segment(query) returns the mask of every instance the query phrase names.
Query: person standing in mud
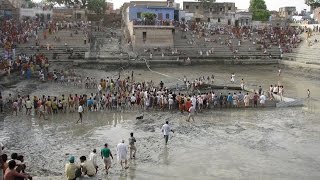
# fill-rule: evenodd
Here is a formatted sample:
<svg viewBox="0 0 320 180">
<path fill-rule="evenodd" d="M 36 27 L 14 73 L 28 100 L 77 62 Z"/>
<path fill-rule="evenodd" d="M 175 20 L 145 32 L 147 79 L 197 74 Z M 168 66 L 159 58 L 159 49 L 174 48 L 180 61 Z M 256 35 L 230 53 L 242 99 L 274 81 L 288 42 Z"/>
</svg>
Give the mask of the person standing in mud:
<svg viewBox="0 0 320 180">
<path fill-rule="evenodd" d="M 241 81 L 241 89 L 244 90 L 245 84 L 244 86 L 245 82 L 243 78 Z"/>
<path fill-rule="evenodd" d="M 253 107 L 257 107 L 258 104 L 257 104 L 259 97 L 256 92 L 253 97 L 253 103 L 254 101 Z"/>
<path fill-rule="evenodd" d="M 94 150 L 89 154 L 89 160 L 92 161 L 93 164 L 96 170 L 96 174 L 98 171 L 97 156 L 96 149 L 92 149 Z"/>
<path fill-rule="evenodd" d="M 133 82 L 134 75 L 134 71 L 132 71 L 131 76 L 131 81 Z"/>
<path fill-rule="evenodd" d="M 29 97 L 28 98 L 26 101 L 25 108 L 26 106 L 26 115 L 30 115 L 31 114 L 32 104 L 32 103 Z"/>
<path fill-rule="evenodd" d="M 3 113 L 3 99 L 1 95 L 0 96 L 0 113 Z"/>
<path fill-rule="evenodd" d="M 281 74 L 281 68 L 279 68 L 278 71 L 278 75 L 280 78 Z"/>
<path fill-rule="evenodd" d="M 307 89 L 307 98 L 310 98 L 310 91 L 311 90 Z"/>
<path fill-rule="evenodd" d="M 129 143 L 130 155 L 130 159 L 134 159 L 135 157 L 136 152 L 137 150 L 135 144 L 136 140 L 133 135 L 133 132 L 130 133 Z"/>
<path fill-rule="evenodd" d="M 195 108 L 192 103 L 191 106 L 188 111 L 189 111 L 189 113 L 188 117 L 186 121 L 189 122 L 192 117 L 193 122 L 195 122 L 194 118 L 196 109 Z"/>
<path fill-rule="evenodd" d="M 117 146 L 117 154 L 118 160 L 122 168 L 123 169 L 127 169 L 129 168 L 127 164 L 127 146 L 128 145 L 124 144 L 124 140 L 122 140 L 121 143 L 120 142 Z M 125 166 L 122 165 L 125 164 Z"/>
<path fill-rule="evenodd" d="M 108 174 L 108 170 L 110 169 L 111 165 L 111 161 L 110 156 L 113 159 L 112 153 L 111 152 L 109 148 L 108 149 L 108 145 L 107 143 L 105 144 L 103 149 L 101 149 L 101 157 L 103 160 L 104 161 L 106 174 Z"/>
<path fill-rule="evenodd" d="M 174 132 L 169 125 L 169 123 L 167 120 L 166 123 L 163 125 L 161 130 L 163 133 L 165 141 L 165 145 L 167 145 L 169 137 L 170 132 L 173 132 L 174 134 Z"/>
<path fill-rule="evenodd" d="M 82 123 L 82 119 L 83 113 L 82 115 L 83 111 L 83 105 L 80 104 L 78 108 L 79 118 L 76 123 L 78 123 L 80 120 L 80 123 Z"/>
<path fill-rule="evenodd" d="M 12 105 L 12 114 L 16 113 L 15 114 L 17 117 L 18 105 L 19 107 L 18 103 L 18 100 L 15 100 Z"/>
</svg>

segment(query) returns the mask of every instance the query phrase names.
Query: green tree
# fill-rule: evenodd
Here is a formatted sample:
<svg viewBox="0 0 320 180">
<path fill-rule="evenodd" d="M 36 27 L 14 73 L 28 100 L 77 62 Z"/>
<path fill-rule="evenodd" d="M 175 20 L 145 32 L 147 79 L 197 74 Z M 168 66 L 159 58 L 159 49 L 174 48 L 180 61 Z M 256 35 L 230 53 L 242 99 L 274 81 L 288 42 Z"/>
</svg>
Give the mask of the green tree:
<svg viewBox="0 0 320 180">
<path fill-rule="evenodd" d="M 320 0 L 305 0 L 305 4 L 308 4 L 306 5 L 311 6 L 311 9 L 316 9 L 314 8 L 320 7 Z"/>
<path fill-rule="evenodd" d="M 93 11 L 97 14 L 103 14 L 105 9 L 105 0 L 89 0 L 88 4 L 87 6 L 88 10 Z"/>
<path fill-rule="evenodd" d="M 252 12 L 253 16 L 252 18 L 253 20 L 262 21 L 268 21 L 270 14 L 270 13 L 267 9 L 267 7 L 264 0 L 251 0 L 250 3 L 249 11 Z"/>
<path fill-rule="evenodd" d="M 45 0 L 45 4 L 46 3 L 54 5 L 58 4 L 59 5 L 64 5 L 70 7 L 75 7 L 73 6 L 78 5 L 82 8 L 86 8 L 88 4 L 88 2 L 91 0 Z"/>
<path fill-rule="evenodd" d="M 142 16 L 148 21 L 152 21 L 158 16 L 156 14 L 147 12 L 145 13 L 143 13 Z"/>
</svg>

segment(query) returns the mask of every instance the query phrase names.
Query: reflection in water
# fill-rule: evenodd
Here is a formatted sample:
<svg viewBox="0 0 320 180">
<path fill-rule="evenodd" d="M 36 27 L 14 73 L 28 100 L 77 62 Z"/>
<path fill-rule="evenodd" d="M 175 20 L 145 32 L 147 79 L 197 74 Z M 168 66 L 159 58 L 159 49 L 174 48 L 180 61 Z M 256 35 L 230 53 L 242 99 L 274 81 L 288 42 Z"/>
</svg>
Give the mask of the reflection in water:
<svg viewBox="0 0 320 180">
<path fill-rule="evenodd" d="M 136 171 L 137 165 L 135 161 L 135 159 L 131 159 L 133 160 L 129 160 L 129 167 L 128 172 L 130 179 L 131 180 L 135 179 L 136 175 Z"/>
<path fill-rule="evenodd" d="M 169 162 L 169 157 L 168 159 L 169 154 L 168 150 L 168 146 L 164 146 L 164 148 L 162 154 L 160 154 L 160 160 L 162 157 L 163 163 L 163 164 L 167 165 L 171 164 Z"/>
</svg>

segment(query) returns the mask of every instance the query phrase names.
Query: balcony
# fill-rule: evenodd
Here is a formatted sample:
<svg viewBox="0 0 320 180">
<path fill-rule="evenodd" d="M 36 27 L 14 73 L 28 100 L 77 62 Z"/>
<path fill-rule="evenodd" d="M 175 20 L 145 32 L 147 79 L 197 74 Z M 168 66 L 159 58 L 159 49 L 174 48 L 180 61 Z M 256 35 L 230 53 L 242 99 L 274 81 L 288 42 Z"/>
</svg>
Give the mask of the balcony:
<svg viewBox="0 0 320 180">
<path fill-rule="evenodd" d="M 151 20 L 153 21 L 147 20 L 133 20 L 132 22 L 134 27 L 143 26 L 147 26 L 151 27 L 149 26 L 162 27 L 174 27 L 174 21 L 168 20 Z"/>
</svg>

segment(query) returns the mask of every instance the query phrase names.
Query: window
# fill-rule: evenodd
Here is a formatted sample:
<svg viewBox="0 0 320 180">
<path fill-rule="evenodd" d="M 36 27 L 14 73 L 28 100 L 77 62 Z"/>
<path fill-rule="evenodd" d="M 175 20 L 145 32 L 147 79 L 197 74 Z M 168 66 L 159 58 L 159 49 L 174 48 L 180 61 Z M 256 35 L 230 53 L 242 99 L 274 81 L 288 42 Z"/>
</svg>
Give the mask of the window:
<svg viewBox="0 0 320 180">
<path fill-rule="evenodd" d="M 222 19 L 218 18 L 218 22 L 221 22 L 221 20 Z"/>
<path fill-rule="evenodd" d="M 221 13 L 223 10 L 223 8 L 220 8 Z"/>
<path fill-rule="evenodd" d="M 81 19 L 81 13 L 77 13 L 76 15 L 77 19 Z"/>
<path fill-rule="evenodd" d="M 189 5 L 186 5 L 186 9 L 189 9 Z"/>
<path fill-rule="evenodd" d="M 210 12 L 214 11 L 212 10 L 214 9 L 210 8 Z"/>
<path fill-rule="evenodd" d="M 143 32 L 143 42 L 145 42 L 147 37 L 147 32 Z"/>
<path fill-rule="evenodd" d="M 233 7 L 228 7 L 229 12 L 232 8 Z"/>
<path fill-rule="evenodd" d="M 137 14 L 137 18 L 140 19 L 141 19 L 141 12 L 138 12 Z"/>
<path fill-rule="evenodd" d="M 231 25 L 231 19 L 228 19 L 228 25 Z"/>
<path fill-rule="evenodd" d="M 210 22 L 210 18 L 208 18 L 207 21 Z"/>
<path fill-rule="evenodd" d="M 166 15 L 166 19 L 170 19 L 170 15 L 167 13 Z"/>
<path fill-rule="evenodd" d="M 199 9 L 199 6 L 196 6 L 196 9 Z"/>
</svg>

